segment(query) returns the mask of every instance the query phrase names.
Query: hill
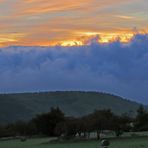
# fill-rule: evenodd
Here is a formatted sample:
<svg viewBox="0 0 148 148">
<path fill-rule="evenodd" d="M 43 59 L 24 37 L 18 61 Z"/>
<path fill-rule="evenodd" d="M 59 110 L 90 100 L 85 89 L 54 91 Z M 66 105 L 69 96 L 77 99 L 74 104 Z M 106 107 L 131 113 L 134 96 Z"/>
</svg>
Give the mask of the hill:
<svg viewBox="0 0 148 148">
<path fill-rule="evenodd" d="M 109 94 L 96 92 L 78 92 L 74 91 L 70 92 L 71 91 L 67 92 L 49 92 L 31 93 L 9 94 L 1 94 L 0 97 L 0 123 L 5 123 L 12 122 L 18 120 L 25 120 L 30 119 L 37 114 L 44 112 L 48 112 L 49 111 L 51 107 L 59 106 L 66 115 L 80 116 L 91 113 L 95 109 L 111 109 L 114 113 L 118 114 L 127 113 L 135 114 L 137 109 L 138 108 L 140 104 L 121 98 L 121 97 Z"/>
</svg>

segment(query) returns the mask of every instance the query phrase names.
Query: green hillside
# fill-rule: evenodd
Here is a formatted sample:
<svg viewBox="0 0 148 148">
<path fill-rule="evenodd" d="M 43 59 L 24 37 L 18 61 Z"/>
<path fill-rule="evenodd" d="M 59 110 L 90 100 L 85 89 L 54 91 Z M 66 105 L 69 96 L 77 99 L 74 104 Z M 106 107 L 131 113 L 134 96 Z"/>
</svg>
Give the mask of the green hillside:
<svg viewBox="0 0 148 148">
<path fill-rule="evenodd" d="M 47 112 L 49 111 L 51 107 L 59 106 L 66 115 L 82 116 L 83 115 L 93 112 L 94 109 L 102 109 L 106 108 L 106 109 L 110 108 L 113 112 L 117 114 L 128 113 L 130 112 L 131 114 L 135 113 L 139 105 L 138 103 L 123 99 L 123 98 L 116 96 L 104 93 L 92 92 L 44 92 L 40 93 L 32 93 L 10 94 L 1 94 L 0 97 L 0 123 L 12 122 L 12 121 L 29 119 L 36 115 L 37 114 L 43 112 Z"/>
</svg>

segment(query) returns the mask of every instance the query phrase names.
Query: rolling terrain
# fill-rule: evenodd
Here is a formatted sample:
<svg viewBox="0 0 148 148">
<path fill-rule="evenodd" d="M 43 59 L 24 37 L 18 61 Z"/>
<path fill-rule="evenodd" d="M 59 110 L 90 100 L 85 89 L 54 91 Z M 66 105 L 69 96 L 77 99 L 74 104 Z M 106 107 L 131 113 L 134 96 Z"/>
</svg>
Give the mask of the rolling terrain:
<svg viewBox="0 0 148 148">
<path fill-rule="evenodd" d="M 136 111 L 140 104 L 121 98 L 121 97 L 105 93 L 93 92 L 86 92 L 70 91 L 66 92 L 59 91 L 55 92 L 47 92 L 31 93 L 9 94 L 1 94 L 0 97 L 0 123 L 6 123 L 13 122 L 17 120 L 26 120 L 30 119 L 36 115 L 37 114 L 50 111 L 51 106 L 52 107 L 60 107 L 65 114 L 69 116 L 73 115 L 74 116 L 80 116 L 88 114 L 92 112 L 96 109 L 111 109 L 115 114 L 119 114 L 128 113 L 132 115 L 133 115 L 137 112 Z"/>
</svg>

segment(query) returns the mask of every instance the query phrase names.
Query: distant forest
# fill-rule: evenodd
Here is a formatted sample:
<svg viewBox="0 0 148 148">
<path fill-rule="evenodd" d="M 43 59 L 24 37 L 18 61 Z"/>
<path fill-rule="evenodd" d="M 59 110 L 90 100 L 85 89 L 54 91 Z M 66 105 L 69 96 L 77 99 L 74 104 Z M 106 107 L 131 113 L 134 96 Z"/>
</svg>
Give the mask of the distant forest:
<svg viewBox="0 0 148 148">
<path fill-rule="evenodd" d="M 34 117 L 30 120 L 25 122 L 26 121 L 18 121 L 14 123 L 10 124 L 1 125 L 0 128 L 0 137 L 18 137 L 16 136 L 30 137 L 35 135 L 55 137 L 55 136 L 61 138 L 66 139 L 75 138 L 77 134 L 80 138 L 89 138 L 91 132 L 97 132 L 97 136 L 98 140 L 100 137 L 100 133 L 105 130 L 114 131 L 116 136 L 120 136 L 123 132 L 136 131 L 148 131 L 148 112 L 142 107 L 144 106 L 139 106 L 138 110 L 137 108 L 137 113 L 135 117 L 132 117 L 127 114 L 119 115 L 115 115 L 112 111 L 108 109 L 100 110 L 94 110 L 94 112 L 84 116 L 80 117 L 67 116 L 63 113 L 59 107 L 53 108 L 51 108 L 50 112 L 39 114 Z"/>
</svg>

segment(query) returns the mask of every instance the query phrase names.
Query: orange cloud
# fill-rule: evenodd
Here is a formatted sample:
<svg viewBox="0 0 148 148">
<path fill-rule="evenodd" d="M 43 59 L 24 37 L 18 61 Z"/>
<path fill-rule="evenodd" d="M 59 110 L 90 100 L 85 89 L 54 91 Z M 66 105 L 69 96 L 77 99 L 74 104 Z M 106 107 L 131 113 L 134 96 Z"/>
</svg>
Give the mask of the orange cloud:
<svg viewBox="0 0 148 148">
<path fill-rule="evenodd" d="M 118 15 L 115 16 L 115 17 L 128 20 L 134 19 L 134 17 L 132 16 Z"/>
<path fill-rule="evenodd" d="M 125 40 L 124 38 L 130 34 L 133 34 L 132 28 L 136 26 L 142 30 L 148 31 L 147 24 L 147 19 L 146 15 L 141 15 L 141 10 L 145 12 L 143 14 L 148 12 L 140 8 L 135 10 L 133 9 L 140 3 L 144 3 L 144 0 L 138 1 L 140 0 L 124 0 L 126 1 L 118 0 L 77 0 L 73 1 L 67 0 L 62 0 L 58 1 L 52 0 L 13 0 L 1 0 L 0 11 L 0 41 L 1 45 L 15 45 L 13 44 L 22 45 L 53 45 L 57 44 L 70 45 L 81 44 L 82 36 L 90 37 L 93 35 L 99 34 L 101 37 L 100 42 L 105 42 L 110 41 L 119 36 L 122 37 L 122 41 Z M 16 36 L 19 34 L 21 34 L 24 36 Z M 13 37 L 12 34 L 18 34 Z"/>
<path fill-rule="evenodd" d="M 14 44 L 18 42 L 24 37 L 25 37 L 25 34 L 21 33 L 9 33 L 5 34 L 0 34 L 0 45 L 2 46 L 9 45 L 7 46 Z"/>
</svg>

